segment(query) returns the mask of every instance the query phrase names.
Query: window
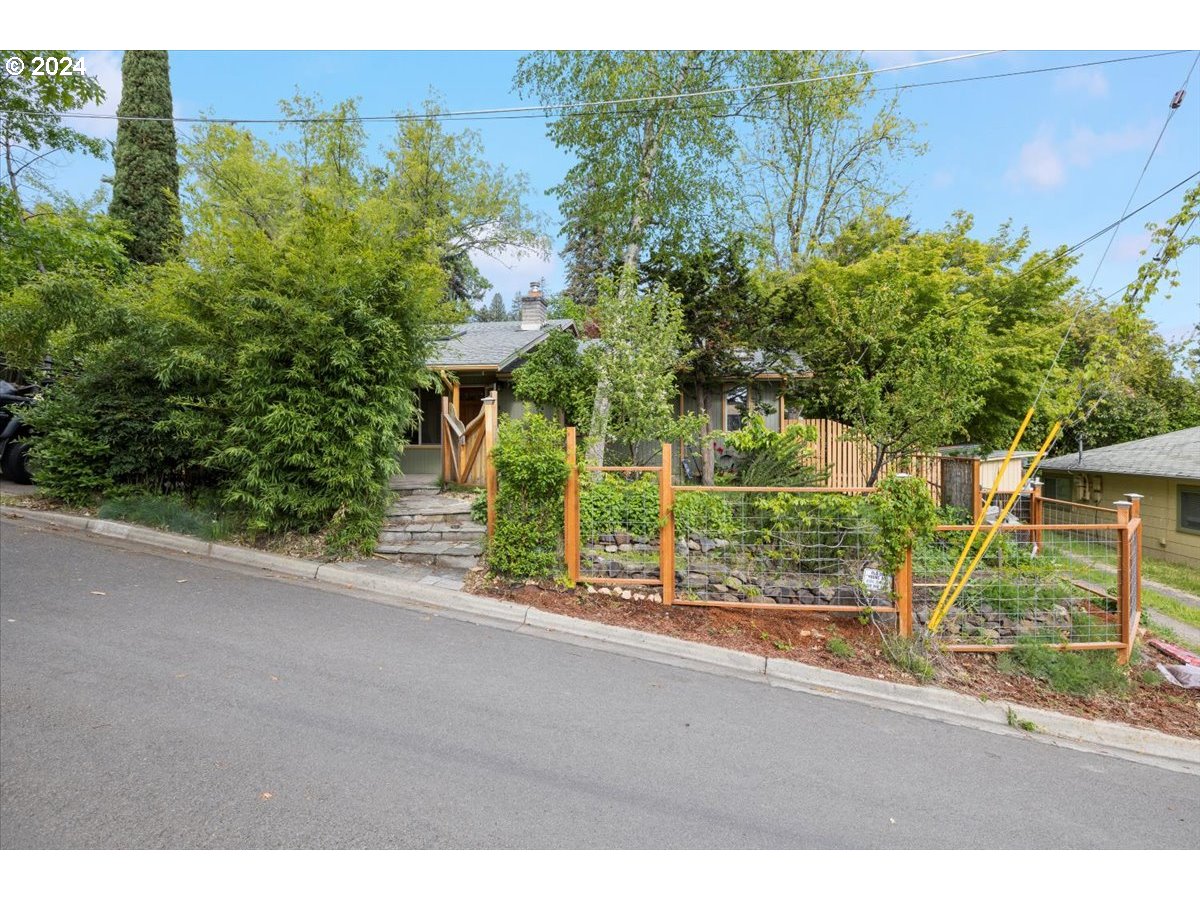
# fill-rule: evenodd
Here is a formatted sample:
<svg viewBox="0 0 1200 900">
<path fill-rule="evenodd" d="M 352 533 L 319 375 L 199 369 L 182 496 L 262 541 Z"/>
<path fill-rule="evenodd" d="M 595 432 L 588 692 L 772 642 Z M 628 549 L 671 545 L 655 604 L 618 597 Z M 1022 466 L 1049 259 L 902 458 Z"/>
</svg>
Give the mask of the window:
<svg viewBox="0 0 1200 900">
<path fill-rule="evenodd" d="M 1043 496 L 1053 499 L 1068 500 L 1073 500 L 1073 490 L 1072 479 L 1069 477 L 1048 476 L 1045 480 L 1045 486 L 1043 492 Z"/>
<path fill-rule="evenodd" d="M 729 388 L 725 395 L 725 431 L 736 431 L 741 429 L 744 420 L 748 413 L 748 388 L 744 385 Z"/>
<path fill-rule="evenodd" d="M 1180 486 L 1179 491 L 1179 509 L 1178 530 L 1200 533 L 1200 486 Z"/>
<path fill-rule="evenodd" d="M 412 445 L 432 445 L 436 446 L 441 444 L 441 420 L 442 416 L 441 395 L 435 392 L 423 389 L 418 391 L 418 396 L 420 411 L 420 421 L 412 424 L 405 436 L 405 441 Z"/>
</svg>

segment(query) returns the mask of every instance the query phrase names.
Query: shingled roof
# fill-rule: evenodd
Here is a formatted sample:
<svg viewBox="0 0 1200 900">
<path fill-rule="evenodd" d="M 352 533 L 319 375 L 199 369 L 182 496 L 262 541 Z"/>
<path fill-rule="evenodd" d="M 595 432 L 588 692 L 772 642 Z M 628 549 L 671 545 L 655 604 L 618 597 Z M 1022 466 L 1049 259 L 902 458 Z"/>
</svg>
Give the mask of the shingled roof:
<svg viewBox="0 0 1200 900">
<path fill-rule="evenodd" d="M 539 328 L 522 330 L 520 321 L 475 322 L 456 325 L 448 338 L 436 343 L 433 356 L 428 363 L 428 367 L 450 369 L 474 367 L 506 371 L 555 330 L 573 329 L 574 325 L 570 319 L 550 319 Z"/>
<path fill-rule="evenodd" d="M 1106 473 L 1200 480 L 1200 427 L 1194 427 L 1148 438 L 1087 450 L 1081 454 L 1068 454 L 1044 461 L 1040 467 L 1044 470 L 1073 472 Z"/>
</svg>

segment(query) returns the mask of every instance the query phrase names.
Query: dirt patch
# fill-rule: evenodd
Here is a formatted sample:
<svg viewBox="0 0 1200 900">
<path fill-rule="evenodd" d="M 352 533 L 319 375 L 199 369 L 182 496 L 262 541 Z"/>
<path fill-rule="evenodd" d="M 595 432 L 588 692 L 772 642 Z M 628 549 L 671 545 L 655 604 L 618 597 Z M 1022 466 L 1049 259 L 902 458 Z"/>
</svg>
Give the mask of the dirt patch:
<svg viewBox="0 0 1200 900">
<path fill-rule="evenodd" d="M 894 627 L 884 622 L 863 624 L 854 615 L 786 610 L 747 610 L 670 606 L 645 600 L 622 600 L 612 596 L 543 584 L 509 583 L 488 578 L 475 569 L 467 577 L 465 589 L 474 593 L 531 605 L 547 611 L 772 657 L 790 659 L 819 667 L 901 683 L 918 684 L 917 678 L 889 662 L 882 650 L 882 636 Z M 936 674 L 934 684 L 974 697 L 995 701 L 1004 700 L 1092 719 L 1104 719 L 1187 737 L 1200 738 L 1200 696 L 1169 684 L 1146 684 L 1143 673 L 1155 671 L 1155 662 L 1173 662 L 1153 649 L 1143 645 L 1141 659 L 1129 666 L 1130 686 L 1126 695 L 1100 694 L 1084 698 L 1056 692 L 1030 676 L 1001 673 L 992 654 L 943 654 L 934 659 Z M 845 642 L 854 654 L 847 659 L 845 648 L 834 638 Z"/>
</svg>

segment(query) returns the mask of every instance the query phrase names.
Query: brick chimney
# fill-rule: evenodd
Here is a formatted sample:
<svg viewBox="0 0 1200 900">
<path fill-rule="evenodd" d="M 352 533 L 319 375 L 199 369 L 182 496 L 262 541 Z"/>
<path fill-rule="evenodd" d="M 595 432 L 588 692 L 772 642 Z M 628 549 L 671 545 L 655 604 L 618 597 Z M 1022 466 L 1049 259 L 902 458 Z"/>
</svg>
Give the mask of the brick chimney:
<svg viewBox="0 0 1200 900">
<path fill-rule="evenodd" d="M 528 294 L 521 298 L 520 315 L 520 330 L 538 330 L 543 327 L 547 319 L 547 305 L 540 282 L 532 282 Z"/>
</svg>

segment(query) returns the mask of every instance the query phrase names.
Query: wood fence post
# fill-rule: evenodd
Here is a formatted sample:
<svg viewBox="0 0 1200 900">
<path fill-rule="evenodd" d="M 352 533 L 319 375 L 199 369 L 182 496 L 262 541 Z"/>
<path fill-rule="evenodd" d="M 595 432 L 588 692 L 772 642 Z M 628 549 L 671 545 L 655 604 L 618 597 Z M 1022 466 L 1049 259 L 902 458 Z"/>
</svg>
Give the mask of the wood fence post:
<svg viewBox="0 0 1200 900">
<path fill-rule="evenodd" d="M 913 627 L 913 596 L 912 592 L 913 582 L 913 555 L 912 548 L 908 547 L 905 553 L 905 557 L 900 570 L 895 576 L 897 601 L 896 602 L 898 629 L 900 636 L 907 638 L 912 636 Z"/>
<path fill-rule="evenodd" d="M 579 575 L 579 487 L 576 442 L 576 428 L 570 425 L 566 430 L 566 459 L 568 470 L 564 501 L 564 554 L 568 579 L 573 587 L 577 583 Z"/>
<path fill-rule="evenodd" d="M 1130 538 L 1136 537 L 1136 553 L 1131 552 L 1130 566 L 1133 577 L 1131 583 L 1135 590 L 1130 599 L 1133 609 L 1131 632 L 1133 638 L 1136 639 L 1137 629 L 1140 623 L 1142 586 L 1142 572 L 1141 565 L 1143 553 L 1143 532 L 1140 505 L 1143 495 L 1133 493 L 1129 493 L 1124 495 L 1131 504 L 1130 513 Z"/>
<path fill-rule="evenodd" d="M 1132 651 L 1135 635 L 1131 626 L 1130 607 L 1132 600 L 1129 590 L 1130 580 L 1130 511 L 1133 503 L 1126 501 L 1116 501 L 1117 524 L 1121 526 L 1118 532 L 1117 584 L 1118 594 L 1119 639 L 1124 646 L 1117 654 L 1118 663 L 1123 665 L 1128 663 Z"/>
<path fill-rule="evenodd" d="M 971 506 L 972 512 L 972 521 L 979 521 L 982 510 L 981 483 L 981 460 L 976 457 L 971 459 L 972 467 L 971 480 L 972 502 Z"/>
<path fill-rule="evenodd" d="M 1039 479 L 1035 479 L 1032 483 L 1032 490 L 1030 498 L 1030 525 L 1039 526 L 1043 524 L 1043 482 Z M 1042 549 L 1043 535 L 1041 529 L 1034 529 L 1031 534 L 1035 553 L 1040 554 Z"/>
<path fill-rule="evenodd" d="M 663 443 L 661 466 L 659 476 L 659 516 L 660 522 L 659 545 L 661 592 L 663 605 L 673 605 L 675 585 L 675 558 L 674 497 L 672 463 L 672 444 Z"/>
<path fill-rule="evenodd" d="M 485 457 L 485 481 L 487 501 L 487 537 L 494 537 L 496 515 L 497 477 L 492 455 L 496 440 L 498 427 L 498 410 L 497 391 L 492 391 L 489 398 L 485 399 L 484 443 L 483 450 Z"/>
</svg>

